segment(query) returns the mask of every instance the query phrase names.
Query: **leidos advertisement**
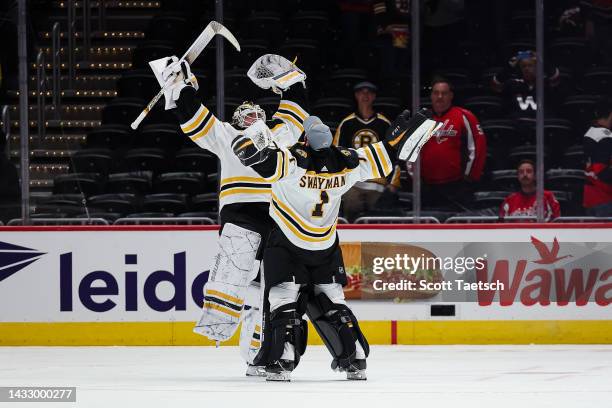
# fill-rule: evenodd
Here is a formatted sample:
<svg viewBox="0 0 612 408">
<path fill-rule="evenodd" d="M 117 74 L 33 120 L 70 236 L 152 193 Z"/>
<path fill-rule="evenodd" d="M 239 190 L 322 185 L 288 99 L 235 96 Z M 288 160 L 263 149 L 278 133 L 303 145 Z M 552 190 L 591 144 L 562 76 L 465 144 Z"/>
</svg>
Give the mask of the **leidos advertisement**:
<svg viewBox="0 0 612 408">
<path fill-rule="evenodd" d="M 532 308 L 595 305 L 608 308 L 612 300 L 612 234 L 610 229 L 600 228 L 591 229 L 533 228 L 529 229 L 437 230 L 399 229 L 349 229 L 340 231 L 348 283 L 345 292 L 348 299 L 385 300 L 403 303 L 470 302 L 481 307 L 519 305 Z M 0 232 L 0 322 L 36 321 L 191 321 L 197 319 L 210 266 L 216 251 L 217 230 L 192 230 L 126 231 L 72 231 Z"/>
<path fill-rule="evenodd" d="M 208 270 L 216 251 L 217 230 L 201 231 L 100 231 L 0 233 L 0 321 L 159 321 L 171 320 L 188 321 L 197 319 L 203 296 L 203 287 L 208 278 Z"/>
</svg>

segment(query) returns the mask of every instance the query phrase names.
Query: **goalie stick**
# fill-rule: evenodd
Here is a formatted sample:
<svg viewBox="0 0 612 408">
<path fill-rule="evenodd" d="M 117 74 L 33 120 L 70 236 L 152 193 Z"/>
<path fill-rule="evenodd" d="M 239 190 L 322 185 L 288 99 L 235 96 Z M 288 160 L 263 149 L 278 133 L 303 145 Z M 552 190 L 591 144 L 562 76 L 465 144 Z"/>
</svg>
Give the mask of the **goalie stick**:
<svg viewBox="0 0 612 408">
<path fill-rule="evenodd" d="M 185 61 L 190 64 L 198 57 L 203 50 L 210 42 L 215 35 L 220 35 L 227 39 L 236 49 L 237 51 L 241 50 L 239 43 L 232 33 L 225 27 L 221 24 L 215 21 L 211 21 L 202 32 L 185 53 L 179 61 Z M 132 129 L 136 130 L 142 121 L 159 100 L 163 94 L 165 88 L 162 88 L 147 105 L 145 108 L 131 125 Z"/>
</svg>

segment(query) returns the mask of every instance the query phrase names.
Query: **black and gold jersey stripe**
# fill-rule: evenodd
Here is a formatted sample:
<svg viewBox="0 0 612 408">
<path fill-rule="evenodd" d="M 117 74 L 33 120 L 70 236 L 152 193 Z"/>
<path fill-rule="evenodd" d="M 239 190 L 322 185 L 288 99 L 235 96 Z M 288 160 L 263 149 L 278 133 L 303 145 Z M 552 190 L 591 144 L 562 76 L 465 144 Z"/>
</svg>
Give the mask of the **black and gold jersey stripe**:
<svg viewBox="0 0 612 408">
<path fill-rule="evenodd" d="M 314 242 L 327 240 L 335 233 L 336 223 L 328 227 L 313 227 L 308 225 L 294 212 L 290 208 L 284 204 L 272 193 L 272 207 L 274 211 L 281 219 L 286 226 L 299 238 L 306 241 Z"/>
<path fill-rule="evenodd" d="M 216 120 L 215 116 L 204 106 L 202 104 L 198 110 L 190 120 L 182 124 L 181 125 L 181 130 L 189 137 L 194 141 L 206 135 L 210 130 Z"/>
<path fill-rule="evenodd" d="M 271 190 L 271 184 L 262 178 L 256 177 L 230 177 L 232 178 L 221 179 L 220 194 L 219 192 L 220 197 L 224 197 L 235 194 L 270 194 Z"/>
<path fill-rule="evenodd" d="M 289 102 L 290 101 L 281 100 L 277 112 L 273 116 L 273 118 L 278 119 L 289 122 L 295 126 L 302 131 L 304 131 L 303 124 L 304 121 L 308 115 L 299 105 Z"/>
</svg>

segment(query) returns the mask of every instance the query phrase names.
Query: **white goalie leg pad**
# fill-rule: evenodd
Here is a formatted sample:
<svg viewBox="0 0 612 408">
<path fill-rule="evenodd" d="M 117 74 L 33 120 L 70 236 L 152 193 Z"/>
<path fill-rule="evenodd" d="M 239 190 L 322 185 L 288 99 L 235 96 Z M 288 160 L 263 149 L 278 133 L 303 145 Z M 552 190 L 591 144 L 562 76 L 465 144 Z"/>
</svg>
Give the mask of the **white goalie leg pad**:
<svg viewBox="0 0 612 408">
<path fill-rule="evenodd" d="M 257 252 L 262 239 L 259 233 L 247 229 L 227 222 L 224 226 L 218 242 L 218 250 L 209 280 L 204 288 L 204 297 L 203 314 L 193 331 L 216 341 L 226 341 L 234 334 L 238 326 L 245 301 L 248 284 L 256 277 L 258 269 L 255 265 Z"/>
<path fill-rule="evenodd" d="M 244 304 L 244 294 L 245 288 L 220 282 L 209 282 L 205 285 L 204 292 L 204 298 L 203 313 L 194 330 L 194 332 L 205 336 L 212 340 L 219 341 L 226 341 L 234 334 L 239 324 Z"/>
<path fill-rule="evenodd" d="M 241 287 L 246 288 L 251 281 L 256 277 L 258 270 L 255 265 L 257 252 L 262 240 L 261 235 L 258 233 L 231 223 L 226 223 L 218 240 L 218 252 L 215 258 L 215 262 L 211 270 L 210 281 L 227 283 Z"/>
<path fill-rule="evenodd" d="M 403 145 L 398 157 L 401 160 L 406 160 L 411 163 L 415 162 L 423 146 L 435 133 L 438 129 L 439 130 L 444 124 L 427 118 L 411 135 L 407 135 L 408 139 Z"/>
<path fill-rule="evenodd" d="M 261 310 L 262 294 L 261 287 L 259 282 L 251 282 L 247 289 L 245 300 L 245 307 L 242 313 L 242 323 L 239 342 L 240 352 L 243 359 L 249 364 L 253 364 L 253 360 L 257 355 L 261 347 L 262 335 L 262 314 Z"/>
<path fill-rule="evenodd" d="M 261 309 L 252 307 L 247 309 L 243 310 L 243 319 L 241 328 L 239 345 L 242 358 L 249 364 L 253 364 L 254 359 L 257 355 L 261 347 L 262 337 L 262 316 Z"/>
<path fill-rule="evenodd" d="M 259 282 L 252 281 L 247 288 L 245 299 L 245 305 L 257 308 L 261 308 L 262 302 L 262 295 L 263 295 L 261 286 Z M 259 261 L 255 261 L 258 263 L 259 265 Z"/>
</svg>

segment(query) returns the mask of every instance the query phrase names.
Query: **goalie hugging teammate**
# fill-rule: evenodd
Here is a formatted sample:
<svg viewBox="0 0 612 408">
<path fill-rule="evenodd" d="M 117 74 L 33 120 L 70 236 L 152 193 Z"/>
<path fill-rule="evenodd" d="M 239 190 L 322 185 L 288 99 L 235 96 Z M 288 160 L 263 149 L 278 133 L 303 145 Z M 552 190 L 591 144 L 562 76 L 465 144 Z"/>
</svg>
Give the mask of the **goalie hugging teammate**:
<svg viewBox="0 0 612 408">
<path fill-rule="evenodd" d="M 387 176 L 392 171 L 396 159 L 415 161 L 420 149 L 437 128 L 437 124 L 420 111 L 411 118 L 406 110 L 398 116 L 387 133 L 385 140 L 357 150 L 332 146 L 332 132 L 318 117 L 308 115 L 302 106 L 306 74 L 285 58 L 267 54 L 255 61 L 247 73 L 254 83 L 281 95 L 281 101 L 272 121 L 266 122 L 265 113 L 256 105 L 245 103 L 234 112 L 232 124 L 220 122 L 199 100 L 196 94 L 197 84 L 187 63 L 170 58 L 162 73 L 167 109 L 176 106 L 183 132 L 201 147 L 217 155 L 221 163 L 220 213 L 221 223 L 218 251 L 204 295 L 203 315 L 194 330 L 217 342 L 228 340 L 235 332 L 241 320 L 240 351 L 248 364 L 247 375 L 260 375 L 271 381 L 287 381 L 306 350 L 307 332 L 306 314 L 332 355 L 332 369 L 346 372 L 348 380 L 364 380 L 369 346 L 354 315 L 344 299 L 343 287 L 347 282 L 336 229 L 341 198 L 356 182 Z"/>
</svg>

